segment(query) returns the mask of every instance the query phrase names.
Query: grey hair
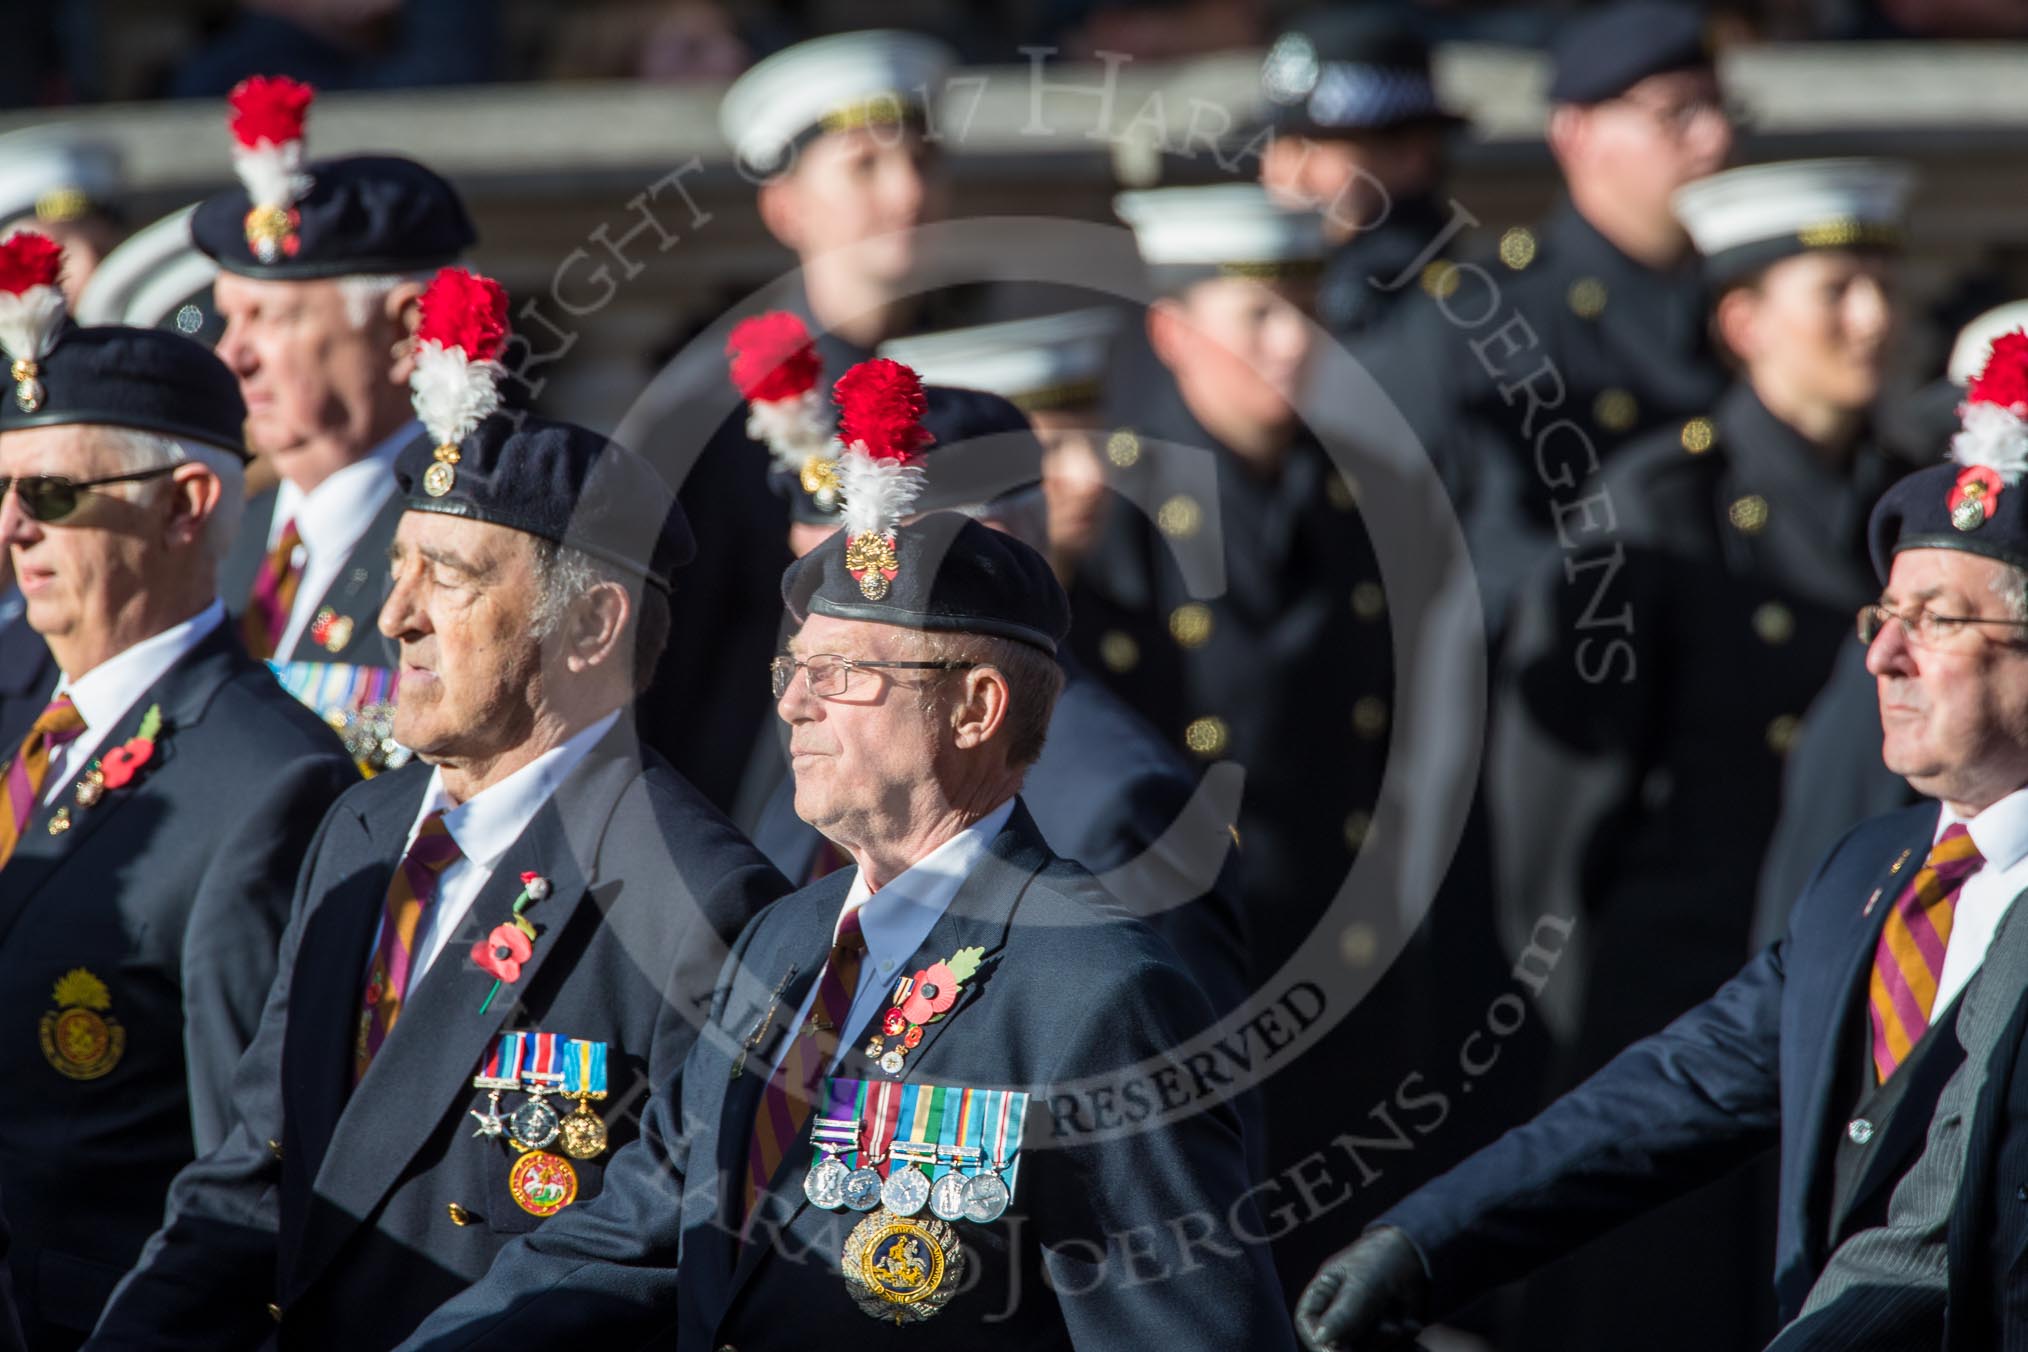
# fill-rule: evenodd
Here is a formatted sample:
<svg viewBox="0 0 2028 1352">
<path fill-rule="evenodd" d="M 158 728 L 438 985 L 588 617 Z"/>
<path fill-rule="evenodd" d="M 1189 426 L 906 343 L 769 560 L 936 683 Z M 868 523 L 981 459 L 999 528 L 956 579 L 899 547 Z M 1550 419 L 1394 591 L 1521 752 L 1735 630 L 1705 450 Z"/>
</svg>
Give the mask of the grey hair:
<svg viewBox="0 0 2028 1352">
<path fill-rule="evenodd" d="M 347 276 L 337 279 L 348 319 L 355 330 L 363 328 L 370 322 L 387 295 L 404 284 L 428 285 L 435 275 L 435 270 L 397 274 L 366 274 Z"/>
<path fill-rule="evenodd" d="M 572 606 L 598 585 L 609 583 L 624 587 L 632 600 L 632 682 L 636 696 L 646 691 L 668 641 L 672 623 L 669 596 L 659 588 L 575 548 L 534 537 L 537 596 L 531 615 L 531 635 L 544 641 L 559 632 Z"/>
<path fill-rule="evenodd" d="M 1064 670 L 1054 656 L 1032 645 L 996 636 L 961 633 L 924 632 L 922 636 L 925 661 L 969 661 L 999 670 L 1011 691 L 1006 725 L 1009 764 L 1022 770 L 1032 765 L 1042 753 L 1053 712 L 1064 685 Z M 926 710 L 934 709 L 945 687 L 941 680 L 924 684 L 922 697 Z"/>
<path fill-rule="evenodd" d="M 2028 624 L 2028 572 L 2015 565 L 2006 565 L 2001 572 L 1993 576 L 1989 581 L 1990 590 L 2001 597 L 2007 608 L 2010 618 L 2021 623 Z"/>
<path fill-rule="evenodd" d="M 188 463 L 200 464 L 220 481 L 220 497 L 205 526 L 204 543 L 213 563 L 222 562 L 236 537 L 245 509 L 244 462 L 230 452 L 199 444 L 186 444 L 157 434 L 128 428 L 98 427 L 99 443 L 114 455 L 118 472 L 136 472 L 161 466 Z M 145 491 L 148 485 L 137 483 L 117 487 Z"/>
</svg>

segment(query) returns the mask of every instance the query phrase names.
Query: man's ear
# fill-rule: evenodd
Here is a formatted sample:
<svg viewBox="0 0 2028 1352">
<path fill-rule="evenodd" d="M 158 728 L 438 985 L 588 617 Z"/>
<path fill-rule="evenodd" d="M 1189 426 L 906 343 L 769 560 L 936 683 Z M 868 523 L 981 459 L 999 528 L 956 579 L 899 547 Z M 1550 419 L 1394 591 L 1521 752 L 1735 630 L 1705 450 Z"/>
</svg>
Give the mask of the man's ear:
<svg viewBox="0 0 2028 1352">
<path fill-rule="evenodd" d="M 177 465 L 170 477 L 169 516 L 165 526 L 165 538 L 173 547 L 184 548 L 199 543 L 221 499 L 223 488 L 220 478 L 201 462 L 187 461 Z"/>
<path fill-rule="evenodd" d="M 765 182 L 757 190 L 756 198 L 759 214 L 765 227 L 778 242 L 792 251 L 800 250 L 803 234 L 799 212 L 800 200 L 797 187 L 792 181 L 792 170 Z"/>
<path fill-rule="evenodd" d="M 1572 105 L 1560 104 L 1552 107 L 1547 124 L 1546 141 L 1554 157 L 1560 165 L 1568 163 L 1571 158 L 1582 153 L 1589 128 L 1586 110 Z"/>
<path fill-rule="evenodd" d="M 574 672 L 588 671 L 631 659 L 631 651 L 623 642 L 636 605 L 627 587 L 615 581 L 605 580 L 596 583 L 573 604 L 560 636 L 565 664 Z"/>
<path fill-rule="evenodd" d="M 1175 298 L 1161 297 L 1150 303 L 1145 313 L 1144 323 L 1151 349 L 1165 366 L 1174 369 L 1181 357 L 1183 347 L 1188 341 L 1188 321 L 1183 303 Z"/>
<path fill-rule="evenodd" d="M 382 318 L 396 337 L 390 352 L 392 364 L 390 375 L 391 383 L 406 387 L 415 367 L 415 337 L 420 325 L 420 297 L 426 288 L 421 282 L 405 281 L 391 289 L 383 299 Z"/>
<path fill-rule="evenodd" d="M 1712 328 L 1717 338 L 1731 354 L 1743 363 L 1750 360 L 1757 352 L 1756 323 L 1759 311 L 1759 296 L 1751 286 L 1734 286 L 1727 289 L 1718 299 L 1713 311 Z"/>
<path fill-rule="evenodd" d="M 994 667 L 982 666 L 958 673 L 963 677 L 962 691 L 951 713 L 956 746 L 965 749 L 974 748 L 987 742 L 1004 727 L 1008 714 L 1011 692 L 1004 674 Z"/>
</svg>

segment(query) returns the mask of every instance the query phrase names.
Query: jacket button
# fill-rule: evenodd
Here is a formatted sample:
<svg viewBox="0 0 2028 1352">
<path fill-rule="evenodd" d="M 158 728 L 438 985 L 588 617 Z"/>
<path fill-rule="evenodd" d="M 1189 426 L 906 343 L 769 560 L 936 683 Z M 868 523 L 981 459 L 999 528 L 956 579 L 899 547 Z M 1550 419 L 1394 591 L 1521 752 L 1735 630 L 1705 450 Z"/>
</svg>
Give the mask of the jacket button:
<svg viewBox="0 0 2028 1352">
<path fill-rule="evenodd" d="M 2018 1201 L 2028 1202 L 2028 1184 L 2018 1185 L 2015 1196 Z"/>
<path fill-rule="evenodd" d="M 283 1158 L 283 1149 L 281 1143 L 274 1139 L 268 1139 L 266 1143 L 266 1147 L 271 1155 L 277 1162 Z"/>
<path fill-rule="evenodd" d="M 470 1225 L 474 1219 L 473 1214 L 456 1202 L 450 1202 L 447 1208 L 449 1217 L 453 1224 L 462 1227 Z"/>
<path fill-rule="evenodd" d="M 1865 1146 L 1872 1138 L 1875 1131 L 1875 1125 L 1865 1118 L 1856 1118 L 1849 1123 L 1847 1129 L 1848 1138 L 1856 1145 Z"/>
<path fill-rule="evenodd" d="M 282 1320 L 283 1313 L 282 1308 L 278 1303 L 269 1303 L 266 1307 L 267 1312 L 273 1321 L 279 1324 Z"/>
</svg>

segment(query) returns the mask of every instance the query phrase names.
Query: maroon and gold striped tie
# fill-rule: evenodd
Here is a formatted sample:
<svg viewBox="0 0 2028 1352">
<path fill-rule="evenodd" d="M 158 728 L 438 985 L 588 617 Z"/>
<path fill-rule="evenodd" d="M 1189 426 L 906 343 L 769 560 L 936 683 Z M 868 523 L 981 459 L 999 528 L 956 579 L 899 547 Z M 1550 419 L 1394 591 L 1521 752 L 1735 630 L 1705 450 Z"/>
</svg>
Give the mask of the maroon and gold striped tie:
<svg viewBox="0 0 2028 1352">
<path fill-rule="evenodd" d="M 1874 1063 L 1879 1080 L 1884 1082 L 1926 1032 L 1934 1006 L 1954 917 L 1955 899 L 1963 884 L 1985 862 L 1962 823 L 1954 823 L 1944 832 L 1887 917 L 1877 948 L 1869 989 Z"/>
<path fill-rule="evenodd" d="M 52 752 L 80 735 L 87 725 L 66 693 L 53 700 L 37 718 L 19 749 L 4 771 L 4 781 L 0 781 L 0 867 L 4 867 L 33 817 L 46 781 Z"/>
<path fill-rule="evenodd" d="M 255 577 L 249 601 L 241 620 L 242 639 L 250 655 L 262 660 L 272 657 L 289 621 L 302 571 L 295 561 L 295 554 L 302 541 L 294 521 L 286 523 L 276 545 L 265 557 Z"/>
<path fill-rule="evenodd" d="M 364 994 L 355 1053 L 354 1085 L 360 1081 L 400 1015 L 411 981 L 415 938 L 428 907 L 434 902 L 441 873 L 462 854 L 438 813 L 429 814 L 397 870 L 388 890 L 376 953 Z"/>
</svg>

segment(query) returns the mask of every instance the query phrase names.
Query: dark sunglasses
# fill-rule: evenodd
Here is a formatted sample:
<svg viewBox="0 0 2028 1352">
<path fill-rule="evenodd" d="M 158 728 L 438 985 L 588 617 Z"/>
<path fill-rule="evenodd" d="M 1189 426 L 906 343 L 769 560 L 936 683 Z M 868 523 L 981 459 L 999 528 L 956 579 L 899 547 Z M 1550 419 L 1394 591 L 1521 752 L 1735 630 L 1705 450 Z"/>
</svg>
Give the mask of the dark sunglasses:
<svg viewBox="0 0 2028 1352">
<path fill-rule="evenodd" d="M 55 523 L 71 515 L 79 506 L 85 490 L 106 485 L 150 479 L 174 472 L 178 465 L 170 464 L 126 474 L 79 481 L 55 475 L 0 476 L 0 501 L 4 499 L 10 488 L 15 492 L 27 516 L 40 523 Z"/>
</svg>

